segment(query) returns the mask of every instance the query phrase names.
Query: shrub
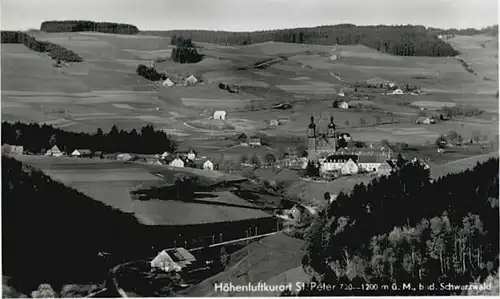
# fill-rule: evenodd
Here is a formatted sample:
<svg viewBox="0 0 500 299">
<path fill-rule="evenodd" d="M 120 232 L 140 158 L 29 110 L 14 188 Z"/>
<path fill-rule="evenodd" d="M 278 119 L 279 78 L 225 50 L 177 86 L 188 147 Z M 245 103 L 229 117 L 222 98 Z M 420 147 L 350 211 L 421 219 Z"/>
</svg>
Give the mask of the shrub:
<svg viewBox="0 0 500 299">
<path fill-rule="evenodd" d="M 137 74 L 145 78 L 150 81 L 154 81 L 165 80 L 167 79 L 165 73 L 158 73 L 154 67 L 149 67 L 145 65 L 139 64 L 136 70 Z"/>
</svg>

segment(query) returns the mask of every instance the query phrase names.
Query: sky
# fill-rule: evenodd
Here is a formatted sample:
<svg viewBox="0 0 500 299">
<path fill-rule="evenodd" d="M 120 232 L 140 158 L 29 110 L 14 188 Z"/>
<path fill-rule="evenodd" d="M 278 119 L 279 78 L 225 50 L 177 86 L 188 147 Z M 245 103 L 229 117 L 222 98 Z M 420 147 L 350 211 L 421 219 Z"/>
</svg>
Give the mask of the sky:
<svg viewBox="0 0 500 299">
<path fill-rule="evenodd" d="M 195 29 L 245 31 L 314 26 L 347 23 L 359 25 L 377 25 L 381 24 L 392 25 L 410 24 L 444 28 L 481 28 L 498 23 L 498 0 L 1 0 L 1 30 L 17 30 L 38 29 L 42 21 L 51 20 L 84 20 L 118 22 L 133 24 L 143 30 Z"/>
</svg>

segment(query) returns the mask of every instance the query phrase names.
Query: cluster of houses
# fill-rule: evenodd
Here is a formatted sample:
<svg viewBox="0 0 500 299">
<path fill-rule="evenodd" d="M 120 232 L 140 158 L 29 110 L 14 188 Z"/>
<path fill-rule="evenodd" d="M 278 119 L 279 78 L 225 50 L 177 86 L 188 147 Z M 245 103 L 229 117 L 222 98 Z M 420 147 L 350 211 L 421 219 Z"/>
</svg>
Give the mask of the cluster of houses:
<svg viewBox="0 0 500 299">
<path fill-rule="evenodd" d="M 2 146 L 2 154 L 17 155 L 22 155 L 24 152 L 24 147 L 22 146 L 5 144 L 3 145 Z"/>
<path fill-rule="evenodd" d="M 311 117 L 311 121 L 308 127 L 308 161 L 319 164 L 320 174 L 324 177 L 335 177 L 341 175 L 349 175 L 356 174 L 361 172 L 374 173 L 381 175 L 386 175 L 392 171 L 393 167 L 389 164 L 394 154 L 390 148 L 385 146 L 364 148 L 350 148 L 343 146 L 346 142 L 339 142 L 342 140 L 350 139 L 350 135 L 346 133 L 337 133 L 333 117 L 331 117 L 325 134 L 320 133 L 314 121 L 314 117 Z"/>
<path fill-rule="evenodd" d="M 262 146 L 262 140 L 260 137 L 256 136 L 248 136 L 244 133 L 241 133 L 237 138 L 240 143 L 240 146 L 245 146 L 258 147 Z"/>
<path fill-rule="evenodd" d="M 201 81 L 193 75 L 190 76 L 184 79 L 177 80 L 173 80 L 169 78 L 168 78 L 161 83 L 163 87 L 164 87 L 168 88 L 173 87 L 179 84 L 181 84 L 185 86 L 191 86 L 195 85 Z"/>
<path fill-rule="evenodd" d="M 150 155 L 150 157 L 139 157 L 139 156 L 127 153 L 121 153 L 113 156 L 116 160 L 123 161 L 142 161 L 149 164 L 164 165 L 175 167 L 187 167 L 198 168 L 206 170 L 211 170 L 218 169 L 218 165 L 203 157 L 197 157 L 196 152 L 192 149 L 188 150 L 178 151 L 175 155 L 168 152 L 164 152 L 163 154 Z M 75 158 L 94 158 L 101 159 L 105 157 L 101 151 L 92 151 L 89 149 L 76 149 L 70 153 L 69 156 Z M 61 157 L 66 155 L 66 153 L 60 150 L 56 144 L 52 148 L 46 151 L 45 156 Z M 7 148 L 6 146 L 1 148 Z M 22 148 L 20 152 L 22 154 Z"/>
<path fill-rule="evenodd" d="M 340 148 L 334 153 L 325 158 L 319 159 L 320 169 L 320 174 L 324 177 L 334 177 L 342 175 L 351 175 L 361 173 L 375 173 L 381 176 L 390 174 L 393 169 L 393 162 L 391 159 L 392 151 L 386 147 L 382 147 L 378 148 Z"/>
</svg>

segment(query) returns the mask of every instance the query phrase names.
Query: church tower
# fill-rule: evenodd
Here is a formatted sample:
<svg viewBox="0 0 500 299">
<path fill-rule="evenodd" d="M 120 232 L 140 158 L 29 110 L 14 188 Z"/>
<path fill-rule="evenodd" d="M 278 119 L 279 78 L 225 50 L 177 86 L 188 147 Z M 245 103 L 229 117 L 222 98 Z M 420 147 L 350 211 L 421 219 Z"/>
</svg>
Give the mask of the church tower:
<svg viewBox="0 0 500 299">
<path fill-rule="evenodd" d="M 328 125 L 327 131 L 327 135 L 328 145 L 331 151 L 334 152 L 336 151 L 336 142 L 335 131 L 336 127 L 334 123 L 334 119 L 331 115 L 330 122 Z"/>
<path fill-rule="evenodd" d="M 316 160 L 317 153 L 316 142 L 316 126 L 314 122 L 314 118 L 312 115 L 310 119 L 311 121 L 308 127 L 308 154 L 309 160 Z"/>
</svg>

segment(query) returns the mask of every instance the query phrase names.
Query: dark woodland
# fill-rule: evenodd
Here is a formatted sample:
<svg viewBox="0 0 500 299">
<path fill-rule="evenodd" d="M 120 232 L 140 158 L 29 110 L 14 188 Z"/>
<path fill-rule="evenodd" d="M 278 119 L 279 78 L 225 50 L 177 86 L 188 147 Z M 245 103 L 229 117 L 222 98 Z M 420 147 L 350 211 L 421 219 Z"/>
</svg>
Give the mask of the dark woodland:
<svg viewBox="0 0 500 299">
<path fill-rule="evenodd" d="M 63 284 L 78 283 L 102 283 L 111 267 L 129 257 L 121 256 L 120 253 L 132 254 L 136 249 L 134 244 L 140 244 L 140 226 L 134 217 L 115 210 L 53 180 L 42 172 L 22 164 L 14 159 L 2 156 L 2 239 L 3 275 L 12 277 L 9 282 L 17 291 L 28 293 L 42 283 L 49 283 L 54 289 L 59 290 Z M 100 251 L 114 254 L 114 260 L 107 260 L 99 256 Z"/>
<path fill-rule="evenodd" d="M 105 134 L 102 130 L 98 129 L 96 133 L 92 134 L 71 132 L 58 129 L 48 125 L 40 125 L 35 123 L 27 124 L 18 122 L 14 123 L 2 122 L 2 144 L 22 145 L 26 151 L 37 154 L 42 154 L 56 144 L 62 151 L 71 152 L 75 149 L 89 149 L 93 151 L 100 151 L 104 153 L 129 152 L 143 154 L 153 154 L 162 153 L 165 151 L 172 152 L 176 149 L 177 145 L 165 132 L 154 129 L 152 125 L 148 125 L 144 127 L 139 131 L 134 129 L 130 131 L 118 130 L 117 126 L 113 126 L 109 132 Z"/>
<path fill-rule="evenodd" d="M 139 64 L 136 70 L 136 73 L 141 76 L 150 81 L 153 81 L 166 80 L 167 78 L 165 73 L 158 73 L 156 69 L 153 67 L 149 67 L 145 65 Z"/>
<path fill-rule="evenodd" d="M 79 20 L 67 20 L 65 21 L 46 21 L 41 23 L 40 29 L 41 31 L 53 33 L 54 32 L 76 32 L 89 31 L 105 33 L 124 34 L 136 34 L 140 31 L 136 26 L 129 24 L 116 23 L 108 22 L 98 22 Z"/>
<path fill-rule="evenodd" d="M 195 46 L 190 38 L 185 39 L 181 36 L 174 35 L 171 39 L 171 44 L 176 46 L 172 51 L 171 56 L 172 60 L 181 63 L 196 63 L 202 60 L 203 56 L 199 54 Z"/>
<path fill-rule="evenodd" d="M 54 60 L 68 62 L 79 62 L 84 61 L 78 54 L 59 45 L 44 41 L 39 41 L 30 35 L 23 32 L 17 31 L 1 31 L 1 43 L 21 43 L 30 49 L 34 51 L 42 53 L 46 53 Z"/>
<path fill-rule="evenodd" d="M 307 254 L 302 263 L 324 278 L 318 281 L 333 284 L 371 284 L 399 286 L 399 290 L 336 290 L 332 292 L 316 292 L 304 291 L 301 295 L 307 296 L 318 295 L 438 295 L 457 294 L 461 291 L 440 291 L 438 286 L 436 290 L 410 291 L 401 289 L 403 283 L 430 285 L 434 283 L 465 285 L 475 281 L 481 281 L 499 269 L 499 237 L 498 159 L 491 159 L 459 174 L 450 174 L 432 182 L 429 178 L 429 171 L 418 164 L 408 163 L 402 165 L 400 171 L 379 179 L 367 185 L 356 185 L 350 195 L 341 193 L 324 214 L 315 221 L 306 238 L 308 242 Z"/>
<path fill-rule="evenodd" d="M 196 41 L 220 44 L 235 45 L 241 45 L 273 41 L 280 42 L 308 44 L 337 45 L 350 45 L 361 44 L 385 53 L 402 56 L 454 56 L 458 54 L 450 45 L 438 39 L 435 31 L 429 31 L 425 26 L 357 26 L 349 24 L 309 28 L 300 28 L 247 32 L 238 32 L 194 30 L 148 31 L 144 33 L 166 36 L 184 36 Z"/>
</svg>

